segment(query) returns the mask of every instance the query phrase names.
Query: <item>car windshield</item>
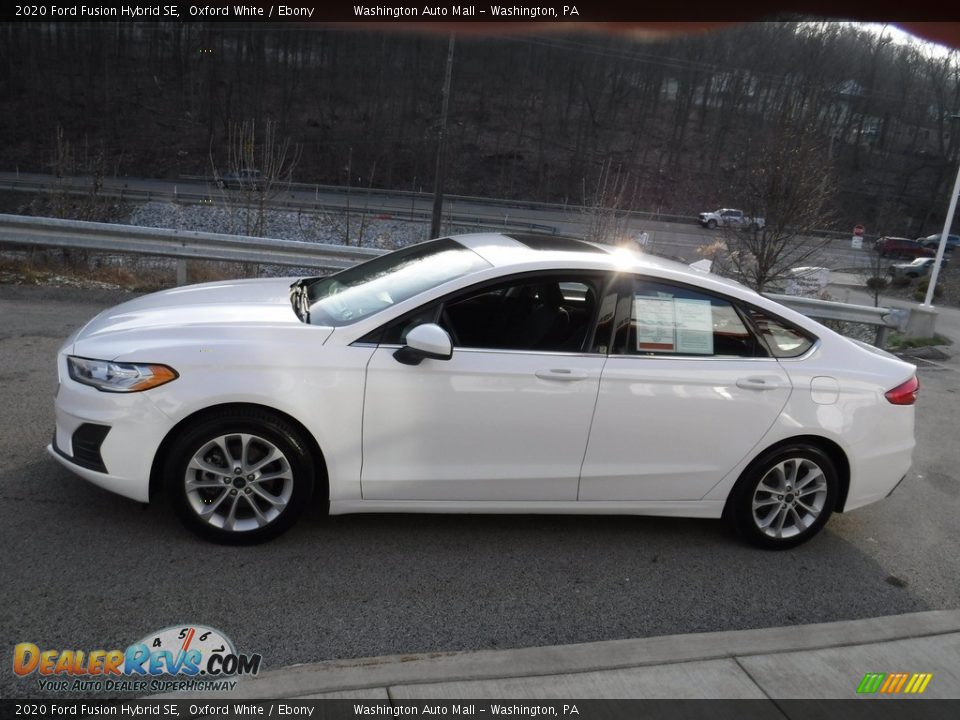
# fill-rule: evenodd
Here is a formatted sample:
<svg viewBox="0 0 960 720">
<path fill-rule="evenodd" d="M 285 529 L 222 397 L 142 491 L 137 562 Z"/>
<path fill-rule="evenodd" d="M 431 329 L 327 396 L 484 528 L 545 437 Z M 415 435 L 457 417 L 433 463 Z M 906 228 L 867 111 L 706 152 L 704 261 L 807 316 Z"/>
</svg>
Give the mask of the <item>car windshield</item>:
<svg viewBox="0 0 960 720">
<path fill-rule="evenodd" d="M 309 315 L 312 323 L 339 326 L 356 322 L 441 284 L 491 266 L 478 254 L 448 237 L 404 248 L 327 277 L 313 281 L 308 287 Z"/>
</svg>

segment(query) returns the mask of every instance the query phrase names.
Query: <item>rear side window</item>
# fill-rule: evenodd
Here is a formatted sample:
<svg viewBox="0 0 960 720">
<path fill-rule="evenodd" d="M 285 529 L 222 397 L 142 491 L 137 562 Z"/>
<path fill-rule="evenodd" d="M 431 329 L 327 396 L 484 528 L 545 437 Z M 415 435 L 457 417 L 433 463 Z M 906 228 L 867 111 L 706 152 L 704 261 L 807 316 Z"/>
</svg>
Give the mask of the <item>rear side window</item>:
<svg viewBox="0 0 960 720">
<path fill-rule="evenodd" d="M 728 357 L 764 357 L 768 354 L 747 326 L 736 307 L 728 300 L 691 287 L 639 278 L 633 279 L 633 292 L 621 300 L 617 308 L 615 352 L 620 354 Z"/>
<path fill-rule="evenodd" d="M 749 306 L 745 310 L 765 346 L 773 357 L 780 358 L 791 358 L 801 356 L 811 348 L 816 338 L 788 323 L 755 307 Z"/>
</svg>

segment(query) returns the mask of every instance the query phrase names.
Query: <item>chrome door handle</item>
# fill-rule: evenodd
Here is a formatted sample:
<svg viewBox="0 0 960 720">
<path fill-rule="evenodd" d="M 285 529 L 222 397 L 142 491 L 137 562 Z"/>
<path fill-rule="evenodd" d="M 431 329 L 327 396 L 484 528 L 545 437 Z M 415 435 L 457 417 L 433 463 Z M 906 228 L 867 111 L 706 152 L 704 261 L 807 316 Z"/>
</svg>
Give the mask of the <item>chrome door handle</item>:
<svg viewBox="0 0 960 720">
<path fill-rule="evenodd" d="M 783 384 L 778 381 L 755 377 L 749 377 L 747 378 L 739 378 L 736 382 L 737 387 L 744 389 L 760 390 L 762 391 L 782 388 Z"/>
<path fill-rule="evenodd" d="M 557 381 L 564 381 L 566 382 L 582 380 L 587 378 L 586 371 L 576 369 L 562 368 L 547 369 L 539 370 L 535 372 L 536 377 L 546 380 Z"/>
</svg>

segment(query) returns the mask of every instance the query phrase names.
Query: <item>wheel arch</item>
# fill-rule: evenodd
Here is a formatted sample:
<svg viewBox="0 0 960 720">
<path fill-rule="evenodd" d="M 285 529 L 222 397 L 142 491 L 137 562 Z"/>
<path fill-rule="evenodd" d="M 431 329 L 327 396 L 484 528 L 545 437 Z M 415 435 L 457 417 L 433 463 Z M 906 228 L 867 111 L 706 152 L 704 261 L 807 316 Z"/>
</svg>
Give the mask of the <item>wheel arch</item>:
<svg viewBox="0 0 960 720">
<path fill-rule="evenodd" d="M 167 451 L 172 444 L 185 429 L 211 415 L 220 413 L 227 409 L 238 410 L 255 410 L 272 414 L 294 426 L 302 435 L 307 444 L 315 470 L 314 502 L 320 501 L 327 504 L 329 497 L 329 484 L 326 460 L 315 437 L 299 420 L 285 412 L 269 406 L 256 403 L 222 403 L 201 409 L 180 420 L 166 435 L 160 444 L 152 461 L 149 482 L 149 497 L 151 501 L 162 494 L 164 485 L 162 470 Z"/>
<path fill-rule="evenodd" d="M 839 484 L 836 505 L 832 511 L 842 513 L 847 499 L 850 479 L 850 465 L 847 455 L 840 445 L 826 437 L 814 435 L 798 435 L 778 441 L 758 452 L 754 458 L 740 474 L 727 496 L 724 506 L 723 515 L 727 515 L 733 492 L 742 479 L 752 472 L 759 460 L 770 452 L 792 445 L 801 444 L 808 444 L 818 448 L 830 458 L 834 465 L 837 472 Z"/>
</svg>

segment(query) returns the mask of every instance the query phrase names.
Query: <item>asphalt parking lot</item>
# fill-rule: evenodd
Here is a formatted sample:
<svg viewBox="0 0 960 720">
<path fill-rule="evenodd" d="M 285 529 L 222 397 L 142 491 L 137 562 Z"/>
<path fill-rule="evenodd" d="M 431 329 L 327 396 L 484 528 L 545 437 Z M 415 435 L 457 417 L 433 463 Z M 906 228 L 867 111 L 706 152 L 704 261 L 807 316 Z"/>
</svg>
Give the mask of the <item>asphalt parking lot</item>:
<svg viewBox="0 0 960 720">
<path fill-rule="evenodd" d="M 71 475 L 45 455 L 53 424 L 55 352 L 68 333 L 101 309 L 125 297 L 116 292 L 0 286 L 0 453 L 8 459 L 0 466 L 0 630 L 6 654 L 18 642 L 32 642 L 43 648 L 120 649 L 157 629 L 194 622 L 222 630 L 242 652 L 261 652 L 266 670 L 301 662 L 402 653 L 546 645 L 693 632 L 790 625 L 960 607 L 960 443 L 956 442 L 960 407 L 960 363 L 922 366 L 914 469 L 892 498 L 846 516 L 835 516 L 822 534 L 803 547 L 784 553 L 762 552 L 738 543 L 718 522 L 659 518 L 514 516 L 344 516 L 328 519 L 316 510 L 280 539 L 254 548 L 212 546 L 187 533 L 163 504 L 144 507 L 101 490 Z M 0 697 L 37 696 L 35 681 L 13 676 L 9 653 L 0 673 Z"/>
</svg>

